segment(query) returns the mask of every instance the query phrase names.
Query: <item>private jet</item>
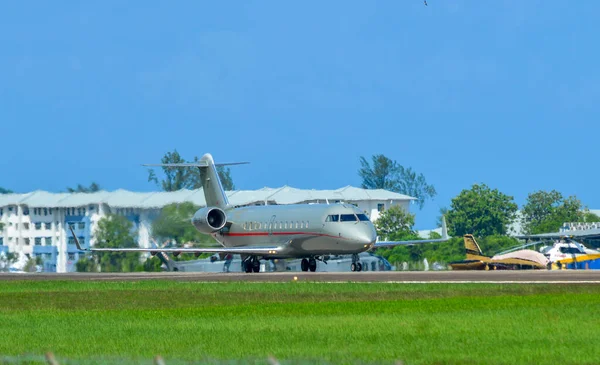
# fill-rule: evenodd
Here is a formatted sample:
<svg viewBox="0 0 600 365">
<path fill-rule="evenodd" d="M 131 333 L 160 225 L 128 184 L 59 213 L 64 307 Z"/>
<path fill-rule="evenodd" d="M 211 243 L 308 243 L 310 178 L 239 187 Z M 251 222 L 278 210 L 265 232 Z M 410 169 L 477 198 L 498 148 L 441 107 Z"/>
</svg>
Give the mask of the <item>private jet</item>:
<svg viewBox="0 0 600 365">
<path fill-rule="evenodd" d="M 334 255 L 352 255 L 350 271 L 363 271 L 359 253 L 378 247 L 385 247 L 447 241 L 448 237 L 444 222 L 442 239 L 437 239 L 376 243 L 377 236 L 374 225 L 365 214 L 352 204 L 307 204 L 234 207 L 229 202 L 221 184 L 216 168 L 220 166 L 246 164 L 245 162 L 215 164 L 211 154 L 206 154 L 198 161 L 193 163 L 159 164 L 143 165 L 173 168 L 199 168 L 207 207 L 199 209 L 190 220 L 199 232 L 210 235 L 223 247 L 211 248 L 83 248 L 73 233 L 76 245 L 80 251 L 99 252 L 149 252 L 153 255 L 160 253 L 171 253 L 176 256 L 182 253 L 192 253 L 198 255 L 205 253 L 241 255 L 243 270 L 248 273 L 260 271 L 261 260 L 296 258 L 301 259 L 301 270 L 315 272 L 317 267 L 317 261 L 327 262 L 328 258 Z"/>
</svg>

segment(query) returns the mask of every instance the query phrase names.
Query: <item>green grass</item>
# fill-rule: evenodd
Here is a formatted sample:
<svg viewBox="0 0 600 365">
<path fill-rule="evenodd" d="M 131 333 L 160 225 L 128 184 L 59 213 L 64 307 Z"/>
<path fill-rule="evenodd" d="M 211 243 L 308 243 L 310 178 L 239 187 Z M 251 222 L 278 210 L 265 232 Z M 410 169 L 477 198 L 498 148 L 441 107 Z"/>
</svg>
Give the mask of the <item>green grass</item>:
<svg viewBox="0 0 600 365">
<path fill-rule="evenodd" d="M 285 362 L 366 363 L 392 363 L 400 359 L 406 364 L 505 364 L 526 363 L 549 364 L 600 364 L 600 286 L 581 284 L 566 285 L 438 284 L 361 284 L 285 283 L 281 284 L 229 283 L 220 284 L 164 281 L 122 282 L 93 282 L 17 281 L 0 283 L 0 354 L 8 356 L 54 352 L 59 359 L 122 359 L 130 361 L 149 360 L 156 354 L 163 355 L 168 365 L 179 362 L 212 359 L 256 361 L 270 354 Z"/>
</svg>

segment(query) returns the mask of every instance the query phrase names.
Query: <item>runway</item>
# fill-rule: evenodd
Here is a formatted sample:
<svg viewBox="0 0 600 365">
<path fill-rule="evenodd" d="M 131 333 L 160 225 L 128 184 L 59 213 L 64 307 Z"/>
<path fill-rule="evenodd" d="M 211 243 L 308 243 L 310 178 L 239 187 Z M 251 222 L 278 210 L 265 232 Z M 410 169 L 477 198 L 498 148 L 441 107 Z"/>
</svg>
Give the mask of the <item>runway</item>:
<svg viewBox="0 0 600 365">
<path fill-rule="evenodd" d="M 51 280 L 58 281 L 71 280 L 90 281 L 123 281 L 164 280 L 198 282 L 316 282 L 332 283 L 355 282 L 392 283 L 558 283 L 591 283 L 600 284 L 600 271 L 583 270 L 575 271 L 559 270 L 561 271 L 448 271 L 426 272 L 331 272 L 294 272 L 244 273 L 207 273 L 199 272 L 191 273 L 171 272 L 149 273 L 68 273 L 64 274 L 50 273 L 34 273 L 28 274 L 18 273 L 0 273 L 0 281 L 28 280 L 37 281 Z"/>
</svg>

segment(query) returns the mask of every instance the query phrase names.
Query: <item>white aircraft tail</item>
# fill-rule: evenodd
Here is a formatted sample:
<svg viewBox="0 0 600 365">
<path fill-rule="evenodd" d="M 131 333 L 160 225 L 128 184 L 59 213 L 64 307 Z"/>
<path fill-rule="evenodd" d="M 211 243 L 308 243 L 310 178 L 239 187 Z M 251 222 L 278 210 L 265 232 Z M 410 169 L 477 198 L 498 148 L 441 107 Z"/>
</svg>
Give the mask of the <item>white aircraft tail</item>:
<svg viewBox="0 0 600 365">
<path fill-rule="evenodd" d="M 217 207 L 225 210 L 229 205 L 227 197 L 223 189 L 216 167 L 221 166 L 248 164 L 248 162 L 223 163 L 215 164 L 212 155 L 208 153 L 202 156 L 199 161 L 192 163 L 155 164 L 146 164 L 142 166 L 155 167 L 177 167 L 181 168 L 196 167 L 200 170 L 200 174 L 207 207 Z"/>
</svg>

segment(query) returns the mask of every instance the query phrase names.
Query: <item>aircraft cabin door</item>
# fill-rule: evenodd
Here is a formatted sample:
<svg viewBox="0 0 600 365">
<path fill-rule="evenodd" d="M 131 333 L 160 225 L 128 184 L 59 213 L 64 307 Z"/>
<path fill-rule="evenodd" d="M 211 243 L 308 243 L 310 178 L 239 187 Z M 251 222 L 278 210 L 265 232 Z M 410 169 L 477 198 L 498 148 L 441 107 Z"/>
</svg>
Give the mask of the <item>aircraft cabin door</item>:
<svg viewBox="0 0 600 365">
<path fill-rule="evenodd" d="M 268 233 L 269 241 L 272 242 L 274 241 L 273 229 L 274 230 L 276 229 L 275 224 L 276 226 L 276 215 L 273 215 L 270 220 L 269 222 L 268 229 Z"/>
</svg>

